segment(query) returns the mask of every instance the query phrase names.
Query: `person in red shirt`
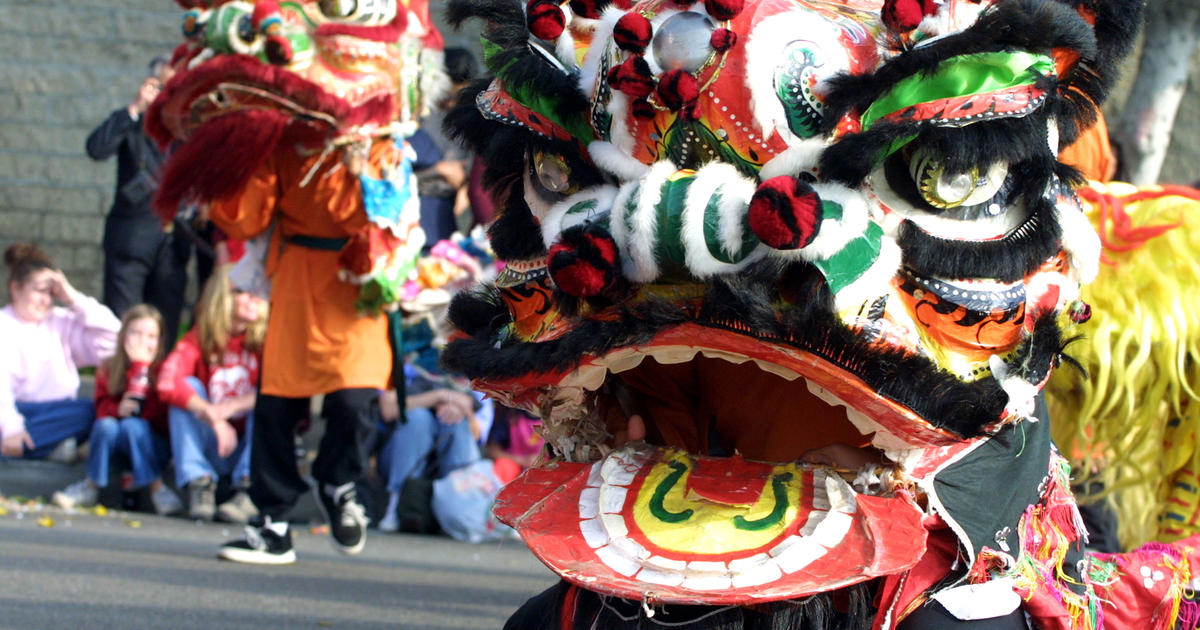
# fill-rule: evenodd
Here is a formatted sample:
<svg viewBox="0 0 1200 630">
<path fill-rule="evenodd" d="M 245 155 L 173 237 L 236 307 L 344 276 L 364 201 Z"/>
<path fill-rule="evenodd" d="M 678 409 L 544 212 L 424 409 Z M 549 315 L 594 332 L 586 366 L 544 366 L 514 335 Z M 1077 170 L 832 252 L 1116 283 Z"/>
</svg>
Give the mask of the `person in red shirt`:
<svg viewBox="0 0 1200 630">
<path fill-rule="evenodd" d="M 244 522 L 257 515 L 258 511 L 246 492 L 249 480 L 250 438 L 267 318 L 267 302 L 254 294 L 234 290 L 229 279 L 229 265 L 217 267 L 206 285 L 196 306 L 196 325 L 179 342 L 163 364 L 158 383 L 158 394 L 167 405 L 177 487 L 187 489 L 190 517 L 208 520 L 218 517 L 229 522 Z M 217 506 L 216 499 L 217 479 L 229 475 L 236 490 L 233 497 Z"/>
<path fill-rule="evenodd" d="M 156 512 L 167 515 L 183 508 L 180 500 L 162 481 L 162 474 L 170 458 L 169 437 L 165 406 L 157 397 L 153 385 L 157 378 L 163 334 L 163 317 L 156 308 L 147 304 L 139 304 L 130 308 L 123 317 L 118 337 L 116 353 L 101 365 L 96 374 L 94 402 L 97 419 L 90 430 L 87 478 L 53 494 L 52 501 L 63 508 L 92 506 L 97 502 L 98 489 L 109 485 L 110 464 L 114 455 L 122 454 L 129 460 L 134 488 L 149 487 Z"/>
</svg>

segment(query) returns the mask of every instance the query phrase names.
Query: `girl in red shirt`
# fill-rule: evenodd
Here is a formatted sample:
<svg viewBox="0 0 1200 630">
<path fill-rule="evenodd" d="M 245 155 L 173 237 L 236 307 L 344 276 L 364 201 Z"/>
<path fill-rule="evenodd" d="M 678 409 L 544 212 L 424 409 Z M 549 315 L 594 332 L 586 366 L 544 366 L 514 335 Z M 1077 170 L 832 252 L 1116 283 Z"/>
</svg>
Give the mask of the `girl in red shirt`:
<svg viewBox="0 0 1200 630">
<path fill-rule="evenodd" d="M 170 514 L 183 508 L 180 500 L 162 481 L 161 477 L 170 456 L 166 408 L 154 392 L 154 384 L 157 380 L 163 332 L 163 318 L 157 309 L 146 304 L 132 306 L 123 316 L 115 354 L 101 365 L 96 373 L 94 401 L 97 419 L 90 430 L 87 477 L 54 494 L 51 501 L 65 508 L 90 506 L 96 504 L 99 488 L 108 487 L 110 466 L 114 454 L 124 455 L 130 464 L 134 488 L 149 487 L 155 510 L 160 514 Z"/>
<path fill-rule="evenodd" d="M 229 522 L 245 522 L 258 512 L 246 493 L 249 473 L 249 440 L 267 318 L 267 302 L 253 294 L 234 290 L 229 279 L 229 265 L 223 265 L 216 270 L 207 282 L 196 307 L 196 324 L 176 346 L 164 363 L 158 382 L 158 394 L 169 407 L 168 414 L 177 486 L 188 490 L 190 517 L 209 520 L 217 516 Z M 215 498 L 217 479 L 228 475 L 236 490 L 233 497 L 217 506 Z"/>
</svg>

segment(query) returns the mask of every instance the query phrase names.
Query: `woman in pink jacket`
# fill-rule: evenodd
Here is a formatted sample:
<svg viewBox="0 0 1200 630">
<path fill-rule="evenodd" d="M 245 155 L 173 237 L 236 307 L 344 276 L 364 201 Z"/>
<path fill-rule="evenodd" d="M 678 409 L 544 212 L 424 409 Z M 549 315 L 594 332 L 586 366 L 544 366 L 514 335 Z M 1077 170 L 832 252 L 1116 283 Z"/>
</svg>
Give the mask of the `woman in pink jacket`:
<svg viewBox="0 0 1200 630">
<path fill-rule="evenodd" d="M 5 250 L 4 259 L 9 269 L 8 289 L 11 303 L 0 310 L 0 345 L 6 349 L 0 353 L 0 457 L 45 458 L 64 442 L 73 455 L 73 442 L 86 439 L 94 418 L 92 400 L 77 400 L 80 381 L 77 368 L 96 365 L 113 354 L 120 322 L 108 308 L 76 290 L 42 251 L 32 245 L 16 244 Z"/>
</svg>

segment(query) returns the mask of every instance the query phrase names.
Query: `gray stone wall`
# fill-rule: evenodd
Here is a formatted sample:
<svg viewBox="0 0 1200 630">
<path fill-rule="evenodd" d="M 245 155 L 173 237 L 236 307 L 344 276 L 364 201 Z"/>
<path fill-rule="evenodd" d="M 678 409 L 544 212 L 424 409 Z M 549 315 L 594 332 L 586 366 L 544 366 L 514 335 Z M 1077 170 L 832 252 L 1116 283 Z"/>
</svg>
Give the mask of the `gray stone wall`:
<svg viewBox="0 0 1200 630">
<path fill-rule="evenodd" d="M 1193 61 L 1186 92 L 1172 130 L 1171 141 L 1159 180 L 1164 183 L 1193 184 L 1200 182 L 1200 62 Z"/>
<path fill-rule="evenodd" d="M 0 109 L 0 250 L 19 240 L 36 241 L 68 275 L 80 290 L 99 296 L 103 261 L 100 246 L 104 217 L 111 202 L 115 175 L 115 160 L 95 163 L 84 154 L 85 137 L 113 110 L 130 102 L 146 73 L 147 62 L 157 54 L 169 53 L 178 42 L 182 11 L 168 0 L 56 0 L 50 3 L 25 0 L 0 0 Z"/>
<path fill-rule="evenodd" d="M 171 0 L 56 0 L 47 3 L 28 0 L 0 0 L 0 250 L 19 240 L 37 241 L 85 292 L 99 295 L 103 260 L 100 246 L 104 216 L 112 200 L 115 162 L 95 163 L 86 157 L 83 146 L 87 134 L 113 110 L 130 102 L 153 55 L 169 52 L 178 42 L 182 11 Z M 1189 184 L 1200 177 L 1200 64 L 1196 65 L 1174 133 L 1162 180 Z M 470 34 L 456 34 L 442 26 L 449 45 L 463 45 L 478 51 L 477 40 Z"/>
</svg>

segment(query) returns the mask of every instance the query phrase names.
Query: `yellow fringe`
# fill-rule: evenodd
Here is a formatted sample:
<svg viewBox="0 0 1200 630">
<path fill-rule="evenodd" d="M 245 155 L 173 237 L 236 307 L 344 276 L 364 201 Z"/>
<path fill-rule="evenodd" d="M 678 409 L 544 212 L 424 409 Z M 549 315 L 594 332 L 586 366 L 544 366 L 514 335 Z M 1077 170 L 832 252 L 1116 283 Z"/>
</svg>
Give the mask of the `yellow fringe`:
<svg viewBox="0 0 1200 630">
<path fill-rule="evenodd" d="M 1077 479 L 1103 482 L 1103 491 L 1079 498 L 1083 502 L 1111 499 L 1119 517 L 1119 538 L 1127 550 L 1151 539 L 1174 540 L 1200 530 L 1194 521 L 1200 510 L 1200 454 L 1194 447 L 1200 425 L 1200 254 L 1200 202 L 1183 197 L 1167 196 L 1126 205 L 1134 226 L 1183 223 L 1128 253 L 1105 249 L 1104 256 L 1117 265 L 1102 264 L 1098 280 L 1082 289 L 1082 299 L 1092 306 L 1092 320 L 1078 327 L 1064 321 L 1068 336 L 1083 335 L 1081 340 L 1068 346 L 1065 352 L 1082 363 L 1090 376 L 1086 380 L 1067 365 L 1056 371 L 1048 388 L 1054 438 L 1077 472 Z M 1129 184 L 1090 184 L 1098 191 L 1125 196 L 1139 190 Z M 1191 493 L 1182 487 L 1172 494 L 1176 474 Z M 1095 225 L 1098 213 L 1093 209 L 1089 215 Z"/>
</svg>

